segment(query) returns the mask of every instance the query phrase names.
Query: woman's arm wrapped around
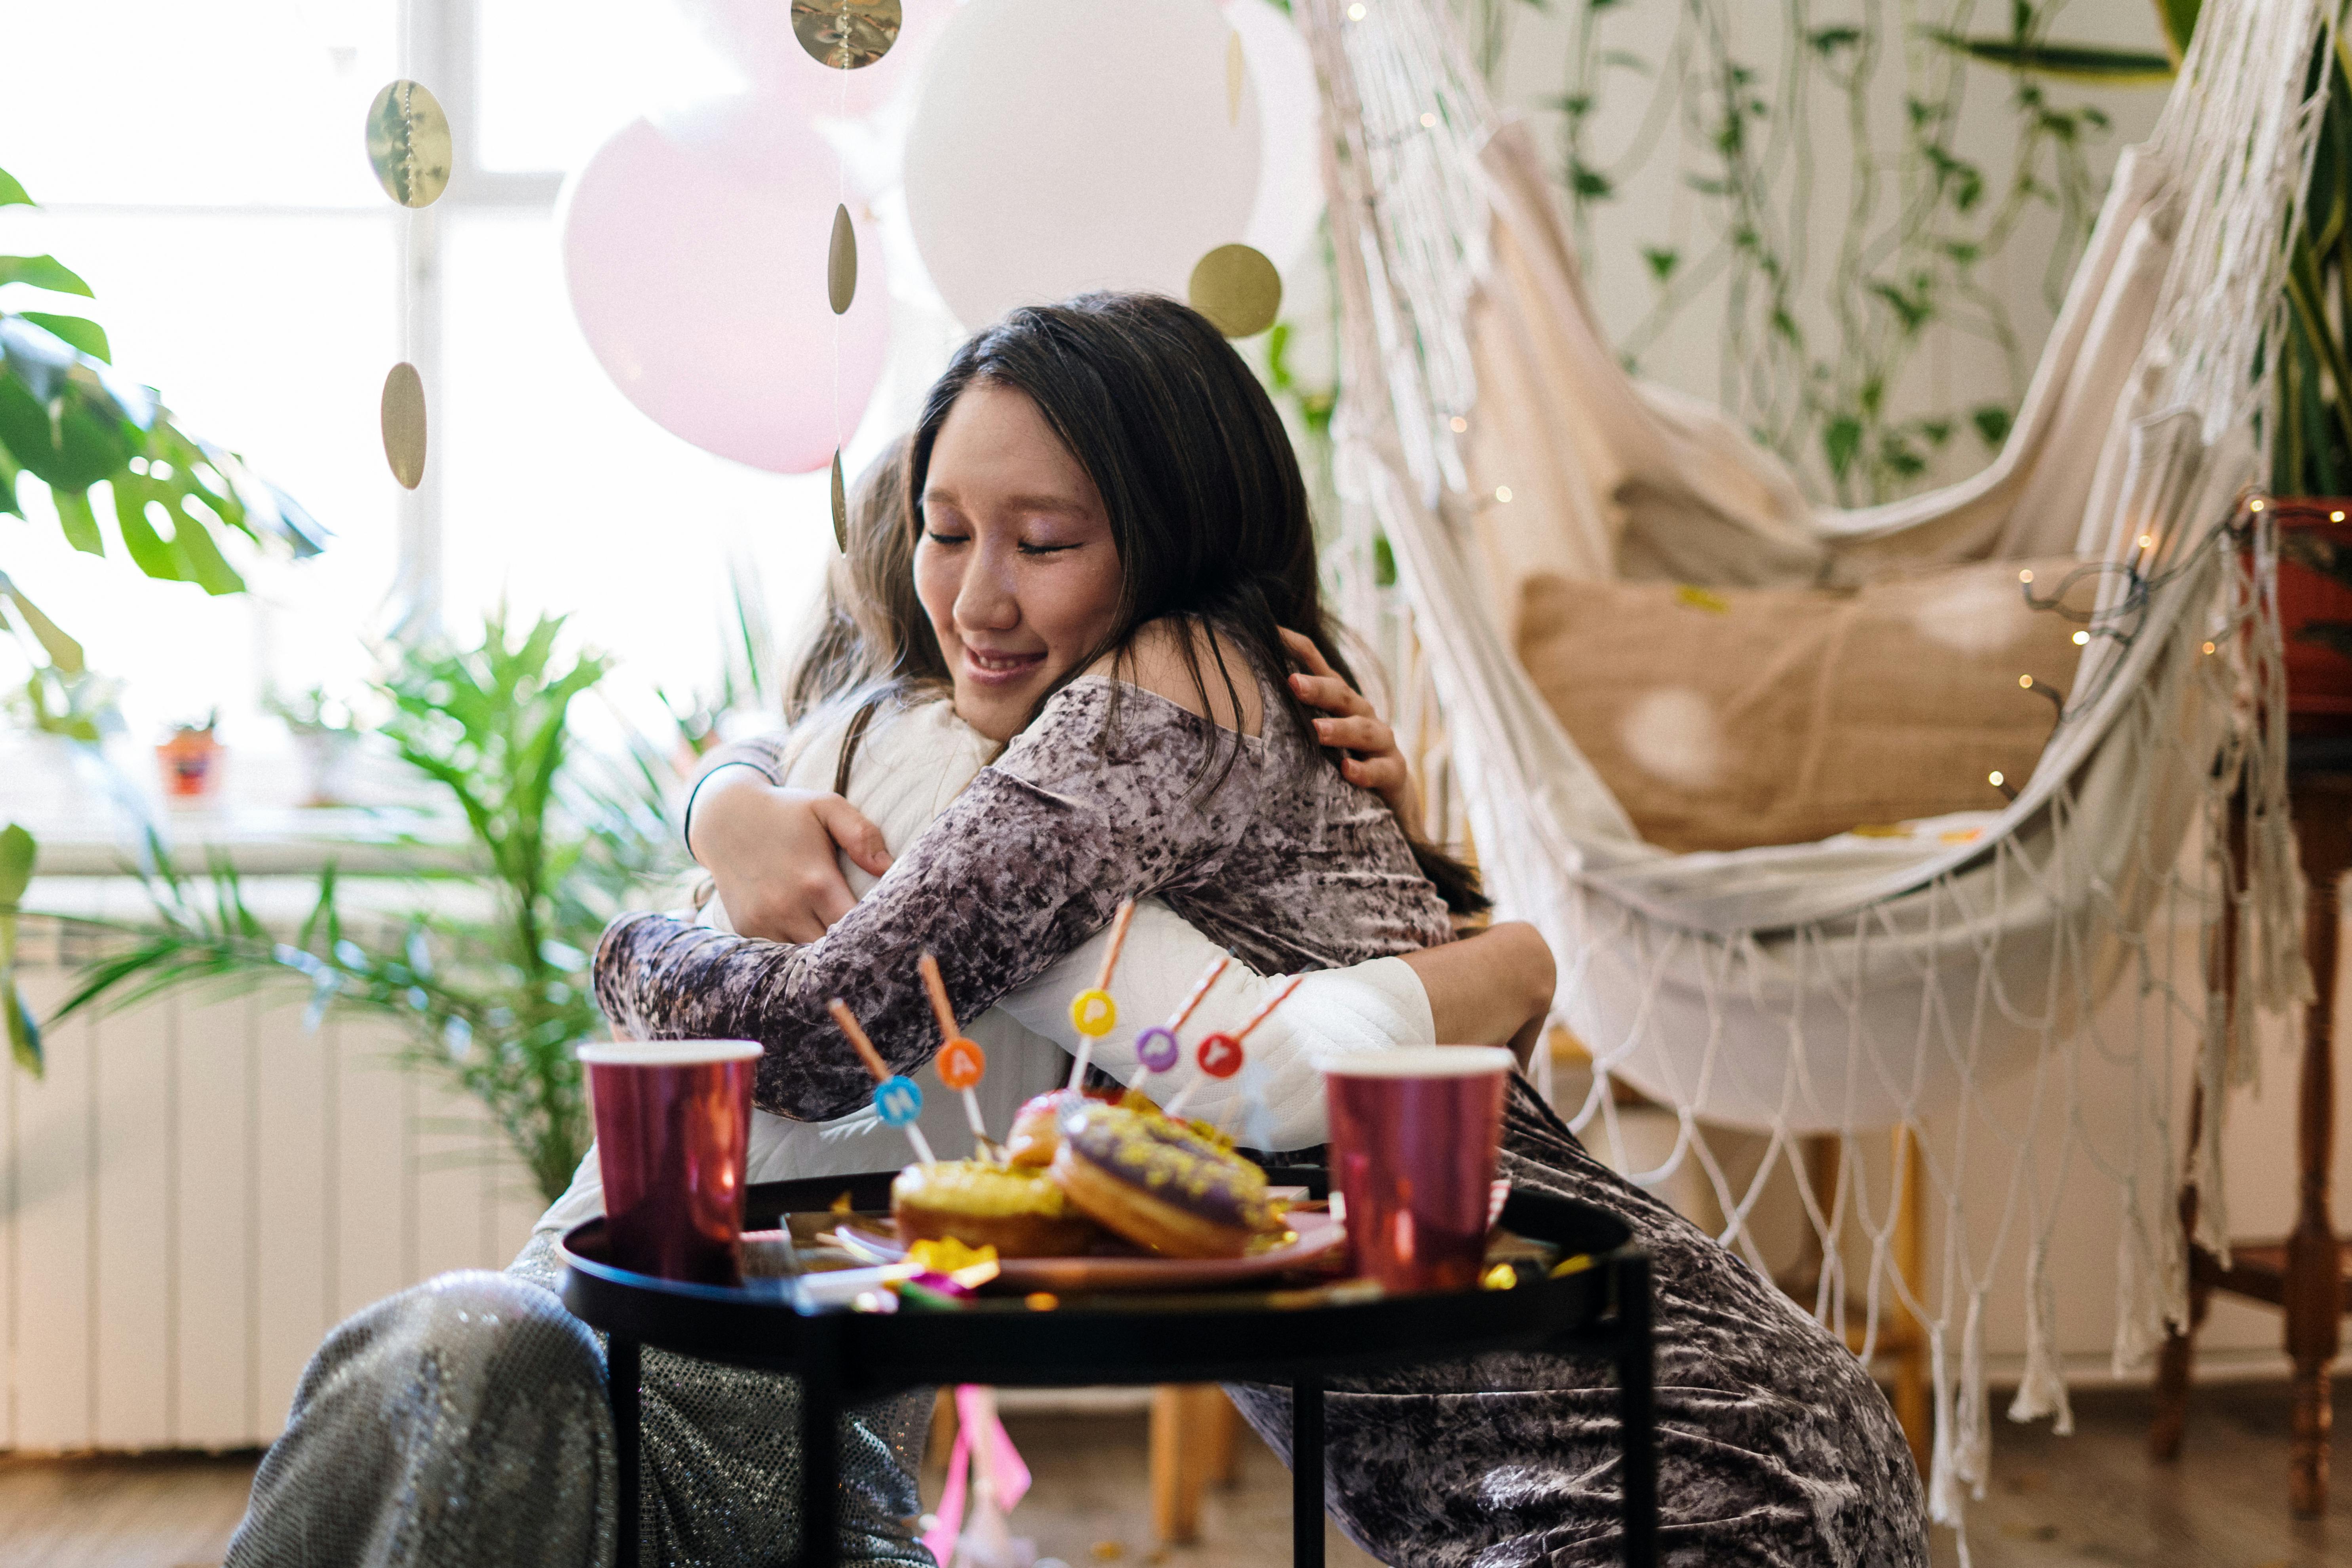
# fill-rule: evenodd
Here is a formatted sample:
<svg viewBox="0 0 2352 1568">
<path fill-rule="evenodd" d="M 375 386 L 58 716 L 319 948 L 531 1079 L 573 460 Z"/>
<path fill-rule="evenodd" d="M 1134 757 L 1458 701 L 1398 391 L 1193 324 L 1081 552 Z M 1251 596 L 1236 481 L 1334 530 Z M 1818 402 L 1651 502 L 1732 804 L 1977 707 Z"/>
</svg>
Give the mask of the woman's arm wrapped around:
<svg viewBox="0 0 2352 1568">
<path fill-rule="evenodd" d="M 1255 744 L 1143 689 L 1089 678 L 1066 688 L 821 941 L 793 946 L 715 932 L 654 914 L 624 915 L 607 930 L 594 963 L 598 999 L 618 1031 L 648 1038 L 749 1038 L 765 1047 L 754 1099 L 766 1110 L 804 1121 L 843 1115 L 865 1102 L 872 1080 L 824 1012 L 828 998 L 845 999 L 895 1072 L 919 1068 L 940 1044 L 915 962 L 923 950 L 936 953 L 959 1016 L 974 1016 L 1108 923 L 1121 900 L 1194 886 L 1213 876 L 1255 813 L 1262 757 Z M 1209 742 L 1232 753 L 1232 765 L 1202 780 L 1190 764 Z M 1118 722 L 1108 721 L 1116 689 Z"/>
</svg>

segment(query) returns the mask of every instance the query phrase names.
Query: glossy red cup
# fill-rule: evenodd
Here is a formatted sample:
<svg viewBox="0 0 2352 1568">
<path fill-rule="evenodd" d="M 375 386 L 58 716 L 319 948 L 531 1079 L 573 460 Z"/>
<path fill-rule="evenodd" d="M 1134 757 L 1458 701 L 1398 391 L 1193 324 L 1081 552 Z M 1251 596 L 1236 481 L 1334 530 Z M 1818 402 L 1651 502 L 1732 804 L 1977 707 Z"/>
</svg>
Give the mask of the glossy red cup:
<svg viewBox="0 0 2352 1568">
<path fill-rule="evenodd" d="M 719 1284 L 739 1283 L 751 1089 L 761 1047 L 741 1041 L 661 1041 L 587 1045 L 579 1048 L 593 1103 L 611 1260 L 622 1268 L 670 1279 Z"/>
<path fill-rule="evenodd" d="M 1354 1272 L 1394 1293 L 1458 1289 L 1475 1284 L 1485 1259 L 1490 1198 L 1499 1147 L 1503 1107 L 1513 1058 L 1507 1050 L 1485 1047 L 1428 1047 L 1320 1061 L 1326 1082 L 1333 1188 L 1341 1200 Z"/>
</svg>

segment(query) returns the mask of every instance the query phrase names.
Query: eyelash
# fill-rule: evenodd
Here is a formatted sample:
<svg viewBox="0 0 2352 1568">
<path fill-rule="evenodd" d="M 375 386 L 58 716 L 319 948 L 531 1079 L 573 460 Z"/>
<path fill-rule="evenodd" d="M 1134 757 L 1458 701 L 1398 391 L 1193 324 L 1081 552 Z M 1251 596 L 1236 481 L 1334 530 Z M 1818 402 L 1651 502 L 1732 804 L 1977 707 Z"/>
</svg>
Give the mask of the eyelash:
<svg viewBox="0 0 2352 1568">
<path fill-rule="evenodd" d="M 1032 556 L 1045 556 L 1062 552 L 1078 548 L 1076 544 L 1049 545 L 1035 545 L 1023 544 L 1017 547 L 1023 554 Z M 940 545 L 960 545 L 969 542 L 969 536 L 943 534 L 934 531 L 927 531 L 927 536 L 933 543 Z"/>
</svg>

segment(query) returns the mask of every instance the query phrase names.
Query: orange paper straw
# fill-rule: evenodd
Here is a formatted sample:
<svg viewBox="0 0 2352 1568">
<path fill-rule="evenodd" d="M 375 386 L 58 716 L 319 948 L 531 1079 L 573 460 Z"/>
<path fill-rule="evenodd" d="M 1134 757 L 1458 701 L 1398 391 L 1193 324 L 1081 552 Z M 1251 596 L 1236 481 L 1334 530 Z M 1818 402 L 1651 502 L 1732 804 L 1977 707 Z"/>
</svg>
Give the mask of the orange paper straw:
<svg viewBox="0 0 2352 1568">
<path fill-rule="evenodd" d="M 925 951 L 919 958 L 919 970 L 926 986 L 943 1041 L 958 1037 L 961 1034 L 937 960 L 930 952 Z"/>
<path fill-rule="evenodd" d="M 1094 988 L 1108 992 L 1136 908 L 1136 901 L 1131 899 L 1121 901 L 1116 913 L 1109 942 Z"/>
<path fill-rule="evenodd" d="M 837 997 L 828 1000 L 827 1010 L 878 1083 L 886 1082 L 894 1076 L 844 1000 Z"/>
<path fill-rule="evenodd" d="M 1169 1020 L 1165 1026 L 1171 1034 L 1177 1033 L 1189 1019 L 1232 962 L 1231 953 L 1220 953 L 1207 967 L 1179 1009 Z"/>
</svg>

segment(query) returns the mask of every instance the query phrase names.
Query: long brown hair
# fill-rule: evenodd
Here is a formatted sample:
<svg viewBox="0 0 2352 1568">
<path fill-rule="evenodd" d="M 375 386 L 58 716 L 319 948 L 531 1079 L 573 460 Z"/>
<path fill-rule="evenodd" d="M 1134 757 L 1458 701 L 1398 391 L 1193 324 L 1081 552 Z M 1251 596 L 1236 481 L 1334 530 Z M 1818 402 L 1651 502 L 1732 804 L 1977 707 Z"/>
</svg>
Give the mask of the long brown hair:
<svg viewBox="0 0 2352 1568">
<path fill-rule="evenodd" d="M 910 559 L 933 446 L 958 396 L 978 381 L 1014 388 L 1028 395 L 1100 491 L 1120 564 L 1120 590 L 1112 631 L 1054 689 L 1105 657 L 1125 660 L 1139 632 L 1152 622 L 1174 618 L 1199 634 L 1176 639 L 1204 711 L 1211 709 L 1203 650 L 1237 710 L 1240 699 L 1220 640 L 1238 647 L 1257 679 L 1278 693 L 1277 712 L 1313 743 L 1312 711 L 1289 690 L 1290 660 L 1278 635 L 1285 626 L 1307 636 L 1338 673 L 1358 685 L 1321 600 L 1312 522 L 1304 480 L 1286 431 L 1259 381 L 1207 319 L 1172 300 L 1147 294 L 1096 293 L 1057 306 L 1021 307 L 967 341 L 929 391 L 911 439 L 900 506 L 906 518 L 902 546 Z M 1423 842 L 1403 824 L 1422 868 L 1458 913 L 1488 908 L 1472 869 Z M 1200 766 L 1211 789 L 1232 765 L 1239 742 L 1220 759 L 1213 731 Z"/>
<path fill-rule="evenodd" d="M 911 570 L 914 541 L 905 486 L 909 439 L 901 436 L 861 473 L 847 501 L 845 551 L 829 567 L 814 629 L 795 659 L 784 687 L 783 710 L 787 722 L 796 724 L 815 710 L 853 694 L 902 698 L 950 687 L 950 674 L 916 592 Z"/>
</svg>

